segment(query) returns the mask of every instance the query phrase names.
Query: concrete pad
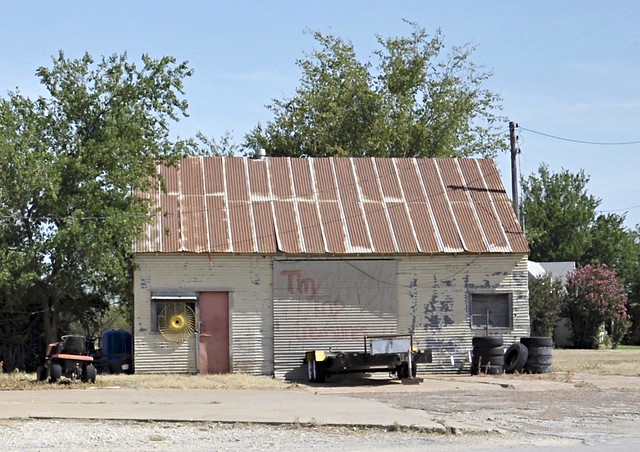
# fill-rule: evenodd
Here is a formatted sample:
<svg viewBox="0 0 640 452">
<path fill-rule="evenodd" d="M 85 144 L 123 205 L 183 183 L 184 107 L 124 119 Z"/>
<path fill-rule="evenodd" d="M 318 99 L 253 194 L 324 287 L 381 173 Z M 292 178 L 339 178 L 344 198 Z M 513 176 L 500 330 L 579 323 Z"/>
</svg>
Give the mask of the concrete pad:
<svg viewBox="0 0 640 452">
<path fill-rule="evenodd" d="M 407 410 L 393 407 L 380 402 L 364 399 L 294 390 L 275 391 L 237 390 L 233 391 L 180 389 L 113 389 L 64 390 L 58 391 L 0 391 L 0 418 L 39 418 L 127 420 L 144 421 L 195 421 L 288 424 L 349 425 L 353 426 L 402 427 L 418 429 L 430 432 L 445 433 L 447 429 L 446 424 L 429 419 L 428 414 L 420 410 Z"/>
</svg>

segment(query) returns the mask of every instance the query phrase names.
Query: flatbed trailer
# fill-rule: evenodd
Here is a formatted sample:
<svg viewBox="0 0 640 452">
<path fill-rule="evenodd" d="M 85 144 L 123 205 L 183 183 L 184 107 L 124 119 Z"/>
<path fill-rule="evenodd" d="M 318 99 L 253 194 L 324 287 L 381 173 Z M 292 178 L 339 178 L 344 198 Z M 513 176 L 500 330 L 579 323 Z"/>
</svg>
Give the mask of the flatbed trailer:
<svg viewBox="0 0 640 452">
<path fill-rule="evenodd" d="M 343 352 L 330 350 L 312 350 L 305 353 L 304 363 L 306 363 L 308 372 L 308 378 L 310 382 L 325 382 L 327 377 L 340 374 L 386 372 L 400 379 L 416 378 L 418 363 L 432 363 L 432 354 L 430 348 L 423 351 L 414 346 L 412 334 L 400 335 L 364 336 L 364 352 Z"/>
</svg>

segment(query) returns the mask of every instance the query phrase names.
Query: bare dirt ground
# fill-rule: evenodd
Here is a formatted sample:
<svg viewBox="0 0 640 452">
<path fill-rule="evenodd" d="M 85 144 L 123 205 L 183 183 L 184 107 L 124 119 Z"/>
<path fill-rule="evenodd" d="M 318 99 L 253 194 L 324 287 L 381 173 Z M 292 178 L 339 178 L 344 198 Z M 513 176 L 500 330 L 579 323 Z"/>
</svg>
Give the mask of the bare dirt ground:
<svg viewBox="0 0 640 452">
<path fill-rule="evenodd" d="M 531 444 L 544 444 L 544 440 L 565 440 L 578 444 L 640 444 L 640 376 L 576 374 L 569 371 L 543 375 L 464 376 L 460 375 L 425 376 L 421 384 L 405 385 L 396 381 L 376 378 L 351 384 L 347 381 L 341 385 L 317 387 L 317 391 L 371 399 L 407 409 L 422 410 L 436 420 L 440 418 L 458 422 L 462 425 L 482 426 L 488 431 L 498 431 L 505 435 L 516 434 L 529 439 Z"/>
</svg>

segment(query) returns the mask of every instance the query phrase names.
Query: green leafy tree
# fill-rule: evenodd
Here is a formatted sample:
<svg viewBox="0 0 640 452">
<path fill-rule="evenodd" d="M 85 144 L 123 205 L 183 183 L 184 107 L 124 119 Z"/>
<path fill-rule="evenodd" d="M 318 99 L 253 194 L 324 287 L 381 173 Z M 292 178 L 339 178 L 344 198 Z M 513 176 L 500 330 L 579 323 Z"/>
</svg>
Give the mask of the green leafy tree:
<svg viewBox="0 0 640 452">
<path fill-rule="evenodd" d="M 627 310 L 627 294 L 618 280 L 615 271 L 602 266 L 592 265 L 587 265 L 572 272 L 568 277 L 567 288 L 568 294 L 565 314 L 571 321 L 573 344 L 579 348 L 595 349 L 599 347 L 598 332 L 603 325 L 607 328 L 614 348 L 620 343 L 630 325 L 630 320 Z"/>
<path fill-rule="evenodd" d="M 595 218 L 595 210 L 601 201 L 587 193 L 586 188 L 589 179 L 581 170 L 577 175 L 565 170 L 555 174 L 550 172 L 547 165 L 543 164 L 539 167 L 537 175 L 533 174 L 527 179 L 522 181 L 523 205 L 526 216 L 525 224 L 527 237 L 531 248 L 530 259 L 534 261 L 569 261 L 580 262 L 591 247 L 590 229 Z"/>
<path fill-rule="evenodd" d="M 491 74 L 480 69 L 471 62 L 473 46 L 455 47 L 446 54 L 443 37 L 439 31 L 433 36 L 411 22 L 412 32 L 408 37 L 378 37 L 379 49 L 365 63 L 359 60 L 352 44 L 338 37 L 317 32 L 312 33 L 320 48 L 297 62 L 302 72 L 300 84 L 291 98 L 275 99 L 268 107 L 275 117 L 264 126 L 258 125 L 245 138 L 245 146 L 255 149 L 264 147 L 270 156 L 315 156 L 431 157 L 480 155 L 492 156 L 505 147 L 502 119 L 496 113 L 500 108 L 498 95 L 483 87 Z"/>
<path fill-rule="evenodd" d="M 130 304 L 132 295 L 132 267 L 131 244 L 149 218 L 149 207 L 144 199 L 132 195 L 156 183 L 156 163 L 174 163 L 184 152 L 184 144 L 169 138 L 170 125 L 186 114 L 187 102 L 183 98 L 183 79 L 192 73 L 185 63 L 178 63 L 171 57 L 154 59 L 144 54 L 140 63 L 129 62 L 126 54 L 112 56 L 96 61 L 87 54 L 78 59 L 68 59 L 61 51 L 51 66 L 39 68 L 36 73 L 49 95 L 32 100 L 15 91 L 0 100 L 0 205 L 0 288 L 14 309 L 34 309 L 28 304 L 37 302 L 40 328 L 48 342 L 57 339 L 59 329 L 109 309 L 107 300 L 116 297 L 124 305 Z"/>
<path fill-rule="evenodd" d="M 555 326 L 561 318 L 561 314 L 564 308 L 565 298 L 566 293 L 561 280 L 552 278 L 550 275 L 543 275 L 539 278 L 529 277 L 529 299 L 531 330 L 532 336 L 542 336 L 549 337 L 553 335 Z"/>
</svg>

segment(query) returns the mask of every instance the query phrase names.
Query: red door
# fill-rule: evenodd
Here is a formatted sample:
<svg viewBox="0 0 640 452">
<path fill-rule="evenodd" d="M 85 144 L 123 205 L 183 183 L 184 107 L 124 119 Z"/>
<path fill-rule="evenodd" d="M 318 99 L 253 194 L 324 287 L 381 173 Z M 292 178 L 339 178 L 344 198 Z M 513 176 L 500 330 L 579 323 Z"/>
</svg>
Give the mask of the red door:
<svg viewBox="0 0 640 452">
<path fill-rule="evenodd" d="M 229 298 L 227 292 L 201 292 L 199 296 L 199 315 L 200 319 L 199 334 L 199 360 L 198 369 L 200 374 L 223 373 L 230 373 L 229 334 Z"/>
</svg>

